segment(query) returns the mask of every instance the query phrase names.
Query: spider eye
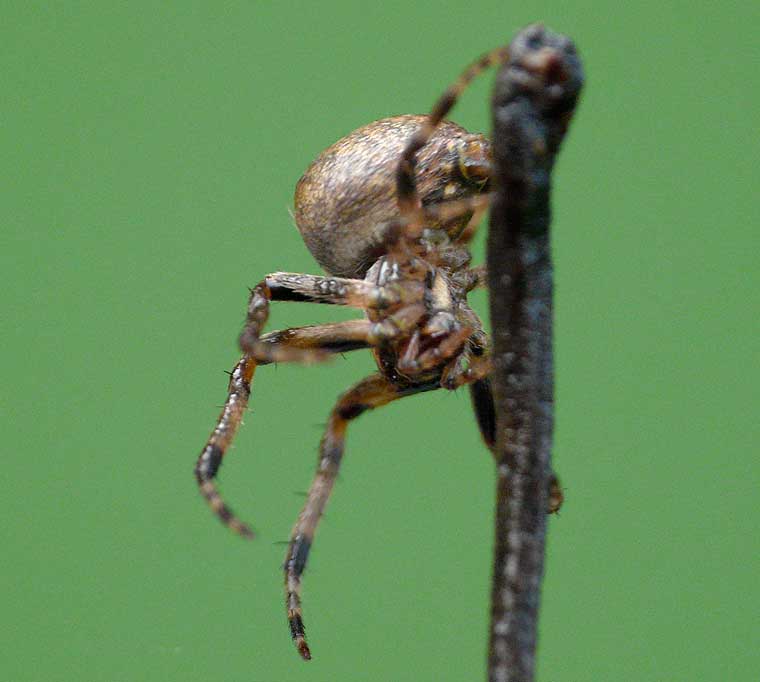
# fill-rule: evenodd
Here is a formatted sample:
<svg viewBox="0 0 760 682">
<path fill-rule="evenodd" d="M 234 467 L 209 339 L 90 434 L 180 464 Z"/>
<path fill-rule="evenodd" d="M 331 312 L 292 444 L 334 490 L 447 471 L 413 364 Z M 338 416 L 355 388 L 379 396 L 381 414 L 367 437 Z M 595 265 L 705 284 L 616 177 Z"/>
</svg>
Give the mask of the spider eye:
<svg viewBox="0 0 760 682">
<path fill-rule="evenodd" d="M 481 135 L 475 135 L 467 137 L 458 156 L 459 172 L 467 182 L 480 188 L 483 188 L 490 178 L 491 172 L 491 165 L 490 148 L 487 141 Z"/>
</svg>

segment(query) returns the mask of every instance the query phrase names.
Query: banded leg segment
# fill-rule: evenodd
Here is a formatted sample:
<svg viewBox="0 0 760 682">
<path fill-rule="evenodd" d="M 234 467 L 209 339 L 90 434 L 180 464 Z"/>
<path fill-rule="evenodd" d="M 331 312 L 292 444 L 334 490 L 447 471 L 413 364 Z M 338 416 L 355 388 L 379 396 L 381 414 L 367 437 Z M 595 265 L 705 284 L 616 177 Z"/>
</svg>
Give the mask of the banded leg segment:
<svg viewBox="0 0 760 682">
<path fill-rule="evenodd" d="M 256 367 L 255 360 L 245 355 L 235 366 L 230 376 L 228 395 L 214 429 L 199 457 L 195 469 L 195 475 L 202 495 L 221 522 L 234 532 L 245 538 L 253 538 L 253 533 L 249 526 L 240 521 L 222 499 L 213 481 L 221 465 L 222 460 L 240 425 L 250 397 L 251 383 Z"/>
<path fill-rule="evenodd" d="M 368 410 L 373 409 L 405 396 L 440 388 L 437 382 L 404 386 L 397 386 L 380 374 L 375 374 L 361 381 L 341 396 L 332 411 L 321 443 L 317 471 L 309 491 L 307 500 L 294 527 L 284 565 L 287 614 L 292 638 L 302 658 L 309 661 L 311 654 L 306 642 L 300 597 L 302 576 L 317 527 L 333 488 L 339 469 L 344 450 L 345 433 L 349 422 Z"/>
<path fill-rule="evenodd" d="M 260 338 L 260 343 L 278 347 L 284 349 L 317 350 L 332 353 L 339 353 L 371 347 L 370 340 L 374 324 L 367 319 L 357 319 L 343 322 L 283 329 L 267 333 Z M 267 364 L 267 357 L 260 359 L 259 364 Z"/>
<path fill-rule="evenodd" d="M 366 309 L 381 309 L 407 302 L 423 295 L 423 291 L 409 284 L 388 286 L 379 286 L 365 280 L 335 277 L 328 277 L 296 273 L 276 272 L 266 276 L 262 283 L 269 289 L 271 300 L 285 301 L 309 302 L 348 306 Z"/>
<path fill-rule="evenodd" d="M 327 352 L 314 346 L 294 343 L 286 344 L 273 343 L 262 339 L 262 331 L 268 319 L 270 301 L 300 301 L 352 306 L 372 310 L 379 310 L 394 306 L 401 306 L 402 311 L 407 307 L 414 307 L 414 302 L 423 298 L 425 289 L 417 282 L 379 286 L 363 280 L 316 276 L 293 273 L 274 273 L 269 275 L 251 290 L 245 324 L 239 340 L 241 350 L 255 359 L 258 364 L 287 361 L 302 362 L 308 364 L 326 359 Z"/>
<path fill-rule="evenodd" d="M 309 353 L 320 357 L 380 345 L 408 332 L 424 314 L 424 306 L 415 304 L 402 307 L 394 314 L 377 323 L 362 319 L 322 325 L 293 328 L 271 332 L 257 339 L 256 343 L 267 350 L 255 358 L 246 354 L 237 364 L 231 373 L 227 397 L 216 426 L 200 455 L 194 472 L 202 495 L 222 523 L 241 536 L 248 538 L 253 536 L 251 529 L 237 517 L 222 499 L 213 481 L 221 465 L 222 460 L 242 421 L 250 396 L 252 379 L 257 365 L 270 363 L 273 357 L 279 359 L 292 359 L 294 353 Z"/>
<path fill-rule="evenodd" d="M 275 349 L 269 353 L 261 353 L 257 359 L 259 365 L 270 364 L 272 355 L 285 355 L 293 351 L 312 351 L 328 354 L 339 353 L 378 346 L 409 333 L 425 314 L 425 309 L 422 304 L 405 306 L 377 323 L 363 318 L 342 322 L 292 328 L 270 332 L 259 338 L 258 342 L 265 346 L 271 346 Z"/>
</svg>

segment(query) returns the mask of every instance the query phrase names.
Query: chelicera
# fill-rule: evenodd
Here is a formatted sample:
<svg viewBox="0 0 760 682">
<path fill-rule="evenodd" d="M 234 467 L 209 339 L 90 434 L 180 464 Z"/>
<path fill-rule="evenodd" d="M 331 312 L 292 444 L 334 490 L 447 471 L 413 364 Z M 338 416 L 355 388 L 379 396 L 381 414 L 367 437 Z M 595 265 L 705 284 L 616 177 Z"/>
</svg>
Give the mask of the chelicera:
<svg viewBox="0 0 760 682">
<path fill-rule="evenodd" d="M 294 216 L 305 243 L 328 276 L 281 272 L 269 274 L 251 289 L 246 320 L 239 342 L 243 355 L 231 373 L 227 399 L 214 429 L 197 462 L 195 473 L 200 491 L 217 517 L 235 533 L 248 538 L 254 535 L 222 499 L 213 481 L 246 410 L 256 367 L 276 362 L 315 362 L 328 359 L 332 354 L 371 348 L 379 370 L 347 390 L 332 408 L 319 449 L 317 470 L 305 503 L 293 529 L 284 565 L 287 615 L 293 640 L 303 659 L 312 658 L 305 636 L 300 594 L 301 582 L 317 527 L 338 475 L 348 423 L 366 411 L 418 393 L 469 386 L 476 418 L 486 445 L 493 450 L 495 425 L 494 407 L 489 380 L 489 339 L 479 318 L 467 303 L 467 293 L 486 284 L 484 267 L 470 267 L 469 242 L 488 203 L 490 149 L 488 140 L 444 119 L 468 83 L 485 68 L 508 58 L 506 47 L 480 57 L 444 92 L 429 115 L 405 115 L 379 120 L 357 130 L 332 145 L 314 161 L 297 184 Z M 363 319 L 263 333 L 271 301 L 303 302 L 350 306 L 363 310 Z M 552 484 L 550 513 L 559 507 L 562 495 L 555 478 Z"/>
</svg>

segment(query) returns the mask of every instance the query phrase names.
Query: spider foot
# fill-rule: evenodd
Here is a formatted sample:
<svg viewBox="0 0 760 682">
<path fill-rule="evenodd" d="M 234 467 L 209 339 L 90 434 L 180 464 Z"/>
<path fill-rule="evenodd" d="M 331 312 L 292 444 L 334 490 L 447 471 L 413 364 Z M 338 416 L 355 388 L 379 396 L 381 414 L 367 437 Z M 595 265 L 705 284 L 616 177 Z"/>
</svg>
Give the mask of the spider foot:
<svg viewBox="0 0 760 682">
<path fill-rule="evenodd" d="M 311 660 L 312 656 L 309 648 L 306 642 L 304 624 L 299 610 L 290 610 L 288 614 L 288 619 L 290 627 L 292 639 L 299 653 L 303 660 Z"/>
<path fill-rule="evenodd" d="M 250 526 L 241 521 L 234 513 L 224 502 L 214 484 L 211 480 L 199 480 L 199 489 L 201 494 L 204 498 L 212 511 L 222 523 L 233 532 L 245 539 L 254 539 L 254 533 Z"/>
<path fill-rule="evenodd" d="M 296 639 L 296 645 L 299 652 L 301 656 L 304 660 L 311 660 L 312 656 L 309 648 L 306 642 L 303 638 Z"/>
</svg>

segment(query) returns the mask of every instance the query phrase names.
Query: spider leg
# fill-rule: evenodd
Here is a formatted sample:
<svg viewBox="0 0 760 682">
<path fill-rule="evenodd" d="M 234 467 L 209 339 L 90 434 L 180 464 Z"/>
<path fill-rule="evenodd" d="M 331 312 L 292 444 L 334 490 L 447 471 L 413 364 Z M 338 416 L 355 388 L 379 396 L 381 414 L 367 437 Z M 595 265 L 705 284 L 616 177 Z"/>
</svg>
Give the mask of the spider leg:
<svg viewBox="0 0 760 682">
<path fill-rule="evenodd" d="M 495 445 L 496 431 L 496 420 L 494 399 L 489 377 L 484 377 L 469 384 L 470 395 L 473 408 L 482 438 L 489 450 L 493 451 Z"/>
<path fill-rule="evenodd" d="M 246 538 L 253 538 L 253 533 L 249 526 L 240 521 L 222 499 L 213 481 L 220 467 L 224 456 L 241 422 L 247 405 L 251 390 L 250 386 L 257 363 L 248 356 L 244 356 L 235 366 L 230 376 L 228 395 L 214 429 L 199 457 L 195 469 L 195 474 L 201 494 L 222 523 L 236 533 Z"/>
<path fill-rule="evenodd" d="M 279 344 L 263 342 L 260 337 L 269 315 L 269 301 L 290 301 L 311 302 L 350 306 L 377 310 L 410 302 L 423 296 L 422 286 L 416 282 L 378 286 L 362 280 L 306 275 L 295 273 L 273 273 L 265 278 L 251 290 L 245 324 L 239 340 L 241 350 L 255 359 L 258 365 L 281 361 L 293 361 L 307 363 L 324 360 L 328 354 L 323 350 L 315 347 Z"/>
<path fill-rule="evenodd" d="M 424 313 L 424 305 L 411 305 L 404 307 L 381 323 L 361 319 L 329 324 L 286 329 L 269 333 L 257 340 L 260 347 L 278 349 L 269 353 L 260 353 L 259 359 L 245 354 L 231 372 L 227 398 L 215 427 L 200 455 L 195 468 L 195 475 L 202 495 L 221 522 L 239 535 L 248 538 L 253 536 L 251 529 L 239 519 L 222 499 L 213 480 L 216 476 L 225 455 L 242 421 L 251 393 L 251 384 L 256 367 L 271 361 L 272 357 L 280 358 L 294 352 L 326 355 L 374 346 L 405 332 L 415 325 Z"/>
<path fill-rule="evenodd" d="M 408 333 L 416 326 L 425 313 L 424 304 L 411 304 L 402 308 L 377 323 L 367 319 L 358 319 L 341 322 L 284 329 L 270 332 L 260 337 L 259 343 L 263 345 L 277 346 L 276 354 L 296 349 L 301 350 L 312 350 L 332 354 L 374 347 Z M 260 353 L 260 357 L 255 361 L 260 365 L 269 364 L 272 353 Z"/>
<path fill-rule="evenodd" d="M 422 295 L 420 288 L 415 286 L 396 284 L 385 286 L 379 286 L 362 279 L 318 276 L 298 273 L 276 272 L 266 276 L 261 284 L 266 284 L 271 295 L 271 300 L 308 302 L 350 306 L 365 309 L 381 309 L 407 302 Z"/>
<path fill-rule="evenodd" d="M 465 309 L 461 313 L 476 330 L 465 345 L 461 353 L 446 366 L 442 373 L 441 386 L 449 390 L 455 390 L 464 385 L 469 385 L 472 404 L 481 435 L 486 445 L 495 458 L 496 424 L 495 404 L 489 377 L 492 368 L 489 339 L 480 326 L 479 318 L 473 311 Z M 564 496 L 557 474 L 551 471 L 549 485 L 549 498 L 547 512 L 551 514 L 558 512 L 563 502 Z"/>
<path fill-rule="evenodd" d="M 370 341 L 373 328 L 373 323 L 365 319 L 356 319 L 343 322 L 284 329 L 270 332 L 259 338 L 261 344 L 275 345 L 284 349 L 317 349 L 331 353 L 340 353 L 364 348 L 368 348 L 372 345 Z M 267 364 L 266 356 L 259 360 L 258 364 Z"/>
<path fill-rule="evenodd" d="M 320 452 L 316 475 L 310 488 L 306 504 L 302 510 L 294 527 L 284 565 L 287 615 L 293 640 L 303 659 L 308 660 L 312 657 L 306 641 L 301 604 L 301 580 L 317 527 L 331 493 L 340 465 L 344 450 L 345 433 L 349 422 L 368 410 L 376 408 L 403 397 L 440 388 L 438 382 L 402 386 L 392 383 L 381 374 L 374 374 L 356 384 L 339 398 L 330 415 L 320 446 Z"/>
<path fill-rule="evenodd" d="M 417 191 L 415 178 L 416 154 L 429 140 L 438 125 L 452 108 L 461 94 L 475 77 L 490 66 L 505 62 L 509 57 L 508 47 L 502 47 L 485 54 L 465 69 L 456 81 L 449 86 L 436 102 L 424 124 L 412 135 L 403 152 L 396 171 L 397 200 L 400 214 L 408 223 L 407 234 L 412 234 L 421 227 L 424 221 L 424 214 Z"/>
<path fill-rule="evenodd" d="M 479 194 L 459 199 L 445 200 L 422 207 L 422 217 L 426 220 L 434 220 L 438 222 L 447 222 L 468 212 L 472 212 L 472 216 L 460 233 L 449 235 L 456 244 L 465 245 L 471 240 L 480 224 L 482 217 L 489 206 L 492 198 L 492 194 Z M 386 245 L 389 252 L 394 245 L 398 249 L 401 245 L 402 238 L 409 235 L 410 216 L 396 218 L 377 226 L 374 241 Z"/>
<path fill-rule="evenodd" d="M 279 360 L 298 360 L 306 362 L 324 359 L 332 347 L 343 345 L 345 351 L 354 339 L 351 332 L 341 345 L 334 335 L 347 328 L 335 329 L 321 338 L 315 338 L 313 331 L 308 343 L 299 344 L 293 340 L 290 348 L 272 339 L 263 342 L 259 337 L 269 315 L 269 300 L 314 300 L 332 303 L 344 303 L 345 293 L 355 281 L 350 281 L 344 286 L 329 279 L 291 273 L 275 273 L 268 276 L 251 291 L 246 322 L 240 341 L 244 354 L 231 372 L 227 398 L 214 429 L 196 462 L 195 475 L 201 493 L 211 509 L 224 525 L 243 537 L 249 538 L 253 536 L 252 530 L 236 516 L 222 498 L 213 481 L 217 474 L 224 456 L 240 425 L 250 397 L 252 380 L 257 365 Z M 313 292 L 314 296 L 306 297 L 307 290 Z M 305 333 L 299 337 L 304 341 Z"/>
</svg>

